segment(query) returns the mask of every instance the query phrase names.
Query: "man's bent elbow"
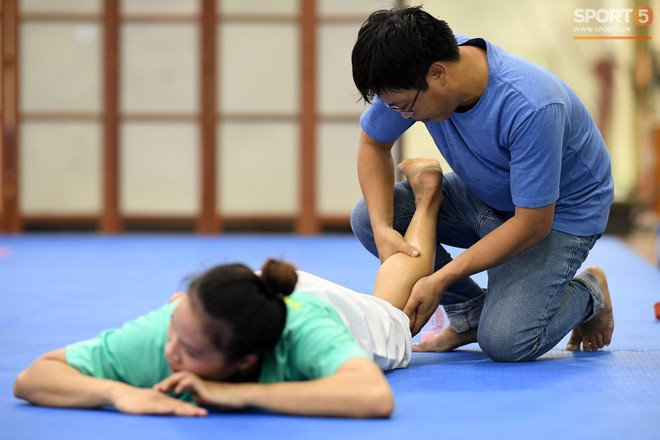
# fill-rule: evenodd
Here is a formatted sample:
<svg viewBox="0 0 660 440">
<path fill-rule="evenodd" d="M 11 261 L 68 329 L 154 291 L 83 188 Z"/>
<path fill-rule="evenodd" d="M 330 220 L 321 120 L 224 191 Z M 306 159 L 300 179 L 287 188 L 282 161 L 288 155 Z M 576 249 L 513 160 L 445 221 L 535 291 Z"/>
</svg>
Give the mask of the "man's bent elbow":
<svg viewBox="0 0 660 440">
<path fill-rule="evenodd" d="M 535 236 L 536 241 L 537 243 L 543 240 L 549 235 L 552 230 L 552 224 L 548 224 L 550 225 L 540 225 L 537 230 Z"/>
</svg>

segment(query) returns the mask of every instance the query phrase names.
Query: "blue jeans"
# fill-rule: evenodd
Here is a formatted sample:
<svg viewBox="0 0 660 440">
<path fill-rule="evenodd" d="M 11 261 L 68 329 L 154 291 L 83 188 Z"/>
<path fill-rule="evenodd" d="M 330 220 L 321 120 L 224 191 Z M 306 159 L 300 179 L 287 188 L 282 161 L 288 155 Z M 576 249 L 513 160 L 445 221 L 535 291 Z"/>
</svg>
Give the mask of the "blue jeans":
<svg viewBox="0 0 660 440">
<path fill-rule="evenodd" d="M 470 278 L 466 278 L 449 287 L 443 294 L 441 301 L 453 329 L 461 333 L 476 328 L 479 347 L 495 361 L 523 361 L 536 359 L 551 349 L 578 324 L 588 321 L 601 311 L 604 299 L 596 278 L 588 272 L 576 273 L 600 235 L 588 236 L 576 236 L 553 230 L 546 238 L 532 248 L 504 263 L 488 270 L 488 284 L 485 290 Z M 445 173 L 443 181 L 444 200 L 438 216 L 435 271 L 447 264 L 452 258 L 442 245 L 466 249 L 511 218 L 513 213 L 495 211 L 471 193 L 454 173 Z M 395 184 L 393 228 L 402 234 L 406 231 L 415 210 L 414 194 L 406 180 Z M 372 255 L 378 255 L 365 201 L 361 199 L 351 215 L 351 225 L 355 235 Z"/>
</svg>

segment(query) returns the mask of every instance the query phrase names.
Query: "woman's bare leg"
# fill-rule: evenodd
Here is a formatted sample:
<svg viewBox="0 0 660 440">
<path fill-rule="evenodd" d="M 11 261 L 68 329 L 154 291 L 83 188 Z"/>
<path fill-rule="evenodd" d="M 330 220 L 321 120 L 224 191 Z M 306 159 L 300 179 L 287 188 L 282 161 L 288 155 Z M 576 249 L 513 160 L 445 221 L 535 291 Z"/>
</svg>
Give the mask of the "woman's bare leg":
<svg viewBox="0 0 660 440">
<path fill-rule="evenodd" d="M 442 191 L 442 173 L 438 162 L 433 159 L 415 159 L 402 162 L 398 167 L 408 179 L 416 198 L 416 210 L 404 238 L 421 252 L 417 258 L 401 253 L 394 254 L 384 262 L 378 272 L 374 289 L 374 295 L 384 299 L 401 309 L 405 306 L 415 283 L 421 278 L 429 275 L 433 272 L 436 240 L 437 215 L 443 198 Z M 449 351 L 477 340 L 477 329 L 459 334 L 448 325 L 440 334 L 428 341 L 413 345 L 413 351 Z"/>
<path fill-rule="evenodd" d="M 429 275 L 433 272 L 435 256 L 437 217 L 443 198 L 442 189 L 442 171 L 438 161 L 434 159 L 409 159 L 399 164 L 399 170 L 406 176 L 415 196 L 416 209 L 404 237 L 406 241 L 419 250 L 420 255 L 415 258 L 403 253 L 394 254 L 384 261 L 377 275 L 373 295 L 386 300 L 399 309 L 403 309 L 407 302 L 414 284 L 421 278 Z"/>
</svg>

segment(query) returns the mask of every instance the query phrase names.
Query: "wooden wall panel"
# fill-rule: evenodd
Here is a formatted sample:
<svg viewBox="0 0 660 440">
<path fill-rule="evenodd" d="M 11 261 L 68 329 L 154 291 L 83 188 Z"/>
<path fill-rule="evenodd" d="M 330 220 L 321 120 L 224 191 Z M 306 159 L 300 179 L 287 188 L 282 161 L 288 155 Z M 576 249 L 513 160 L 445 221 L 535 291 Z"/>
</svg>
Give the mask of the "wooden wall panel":
<svg viewBox="0 0 660 440">
<path fill-rule="evenodd" d="M 221 25 L 218 35 L 219 58 L 223 61 L 218 71 L 220 87 L 218 107 L 222 113 L 228 114 L 257 115 L 261 114 L 296 115 L 299 109 L 300 84 L 299 65 L 300 53 L 298 49 L 299 33 L 295 23 L 229 23 Z"/>
<path fill-rule="evenodd" d="M 101 171 L 102 167 L 101 128 L 99 122 L 41 121 L 29 121 L 21 123 L 21 145 L 20 182 L 21 186 L 20 203 L 22 214 L 26 216 L 97 216 L 101 208 Z"/>
<path fill-rule="evenodd" d="M 120 132 L 120 210 L 123 216 L 176 216 L 188 216 L 193 219 L 199 210 L 199 180 L 197 180 L 199 159 L 199 136 L 198 125 L 193 121 L 188 122 L 123 122 Z"/>
<path fill-rule="evenodd" d="M 2 180 L 0 184 L 2 204 L 0 222 L 0 232 L 9 232 L 14 233 L 21 231 L 21 219 L 18 201 L 20 192 L 19 185 L 19 147 L 20 137 L 19 133 L 18 96 L 19 78 L 18 25 L 18 5 L 17 0 L 4 0 L 2 7 L 2 128 L 2 152 L 0 163 L 2 167 Z"/>
<path fill-rule="evenodd" d="M 198 23 L 155 23 L 129 22 L 122 25 L 121 29 L 120 66 L 120 107 L 122 114 L 196 114 L 199 107 L 199 51 L 195 49 L 199 46 Z"/>
<path fill-rule="evenodd" d="M 288 122 L 270 121 L 242 122 L 223 122 L 219 130 L 221 134 L 218 143 L 221 147 L 217 168 L 219 176 L 218 205 L 223 216 L 234 217 L 238 216 L 277 217 L 284 215 L 294 218 L 299 210 L 299 202 L 296 196 L 300 181 L 297 168 L 290 165 L 298 161 L 299 151 L 297 140 L 298 127 L 296 123 Z"/>
<path fill-rule="evenodd" d="M 333 194 L 333 180 L 354 169 L 357 119 L 363 107 L 356 101 L 350 77 L 349 51 L 356 31 L 368 12 L 378 7 L 375 1 L 271 0 L 162 0 L 5 0 L 2 4 L 3 96 L 3 130 L 0 175 L 2 186 L 2 230 L 19 229 L 22 210 L 31 224 L 56 225 L 73 219 L 95 225 L 106 234 L 120 232 L 137 219 L 144 223 L 172 220 L 190 222 L 200 233 L 218 233 L 228 224 L 281 223 L 300 233 L 319 233 L 325 225 L 347 225 L 350 208 L 357 197 L 352 178 L 342 177 Z M 44 180 L 34 176 L 48 172 L 61 175 L 66 168 L 77 170 L 84 194 L 72 188 L 75 172 L 46 191 Z M 34 161 L 41 151 L 61 158 L 60 162 Z M 24 172 L 26 193 L 19 204 L 19 171 Z M 17 63 L 19 50 L 11 48 L 22 38 L 24 63 Z M 49 150 L 42 150 L 47 130 L 55 139 Z M 61 195 L 63 210 L 47 196 L 50 191 Z M 23 89 L 18 84 L 19 65 L 24 68 Z M 18 134 L 22 126 L 30 134 L 20 143 Z M 18 166 L 21 148 L 30 160 Z M 69 130 L 84 126 L 76 138 Z M 75 158 L 76 148 L 88 148 Z M 83 67 L 72 74 L 69 69 Z"/>
<path fill-rule="evenodd" d="M 357 143 L 360 133 L 360 126 L 353 121 L 345 122 L 337 121 L 321 122 L 319 125 L 317 149 L 317 172 L 316 185 L 318 196 L 317 209 L 321 217 L 345 217 L 352 209 L 361 196 L 357 173 L 356 157 Z"/>
<path fill-rule="evenodd" d="M 39 21 L 23 23 L 21 27 L 21 65 L 22 71 L 20 92 L 21 112 L 91 112 L 98 113 L 101 109 L 101 79 L 102 35 L 99 23 L 77 22 L 73 21 L 52 23 Z"/>
</svg>

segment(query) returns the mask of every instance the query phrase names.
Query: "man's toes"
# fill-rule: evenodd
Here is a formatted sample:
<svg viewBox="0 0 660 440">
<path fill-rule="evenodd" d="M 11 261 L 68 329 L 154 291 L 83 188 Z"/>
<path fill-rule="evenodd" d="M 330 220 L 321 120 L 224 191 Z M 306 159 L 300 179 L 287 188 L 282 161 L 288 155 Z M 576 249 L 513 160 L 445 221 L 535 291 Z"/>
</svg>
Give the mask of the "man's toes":
<svg viewBox="0 0 660 440">
<path fill-rule="evenodd" d="M 571 351 L 580 351 L 580 343 L 578 342 L 569 341 L 566 346 L 566 350 Z"/>
<path fill-rule="evenodd" d="M 581 338 L 574 330 L 572 333 L 570 338 L 568 342 L 567 341 L 566 349 L 570 351 L 579 351 L 580 349 Z"/>
</svg>

